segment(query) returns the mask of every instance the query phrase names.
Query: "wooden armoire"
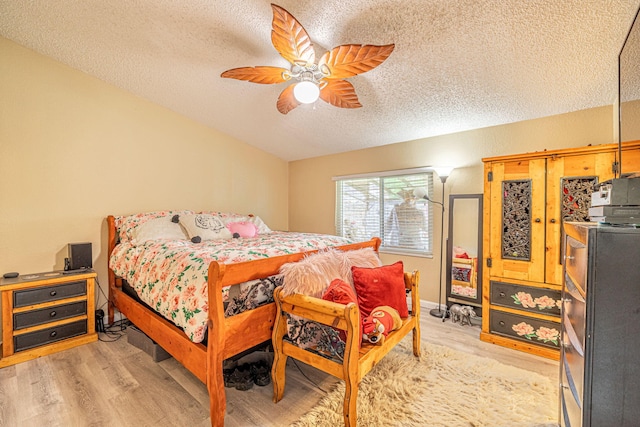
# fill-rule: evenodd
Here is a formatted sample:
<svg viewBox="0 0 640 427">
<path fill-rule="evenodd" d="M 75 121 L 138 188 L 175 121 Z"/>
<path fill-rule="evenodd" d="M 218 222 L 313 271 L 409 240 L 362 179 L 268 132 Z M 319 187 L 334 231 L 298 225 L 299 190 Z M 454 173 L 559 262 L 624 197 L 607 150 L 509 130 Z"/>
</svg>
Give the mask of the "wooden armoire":
<svg viewBox="0 0 640 427">
<path fill-rule="evenodd" d="M 587 221 L 591 193 L 595 184 L 614 178 L 614 167 L 618 159 L 618 144 L 599 145 L 488 158 L 484 158 L 483 241 L 483 308 L 481 340 L 554 359 L 559 359 L 562 274 L 562 224 L 568 221 Z M 622 155 L 622 174 L 640 171 L 640 140 L 623 144 Z"/>
</svg>

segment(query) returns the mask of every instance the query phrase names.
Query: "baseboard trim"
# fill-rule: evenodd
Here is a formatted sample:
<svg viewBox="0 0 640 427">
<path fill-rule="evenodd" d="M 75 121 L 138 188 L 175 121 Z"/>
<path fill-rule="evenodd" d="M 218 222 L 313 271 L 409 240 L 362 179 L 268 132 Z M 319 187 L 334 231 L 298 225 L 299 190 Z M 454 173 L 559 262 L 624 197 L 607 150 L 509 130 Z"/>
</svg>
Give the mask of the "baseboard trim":
<svg viewBox="0 0 640 427">
<path fill-rule="evenodd" d="M 439 303 L 420 299 L 420 307 L 423 309 L 429 310 L 431 309 L 438 308 L 438 304 Z"/>
</svg>

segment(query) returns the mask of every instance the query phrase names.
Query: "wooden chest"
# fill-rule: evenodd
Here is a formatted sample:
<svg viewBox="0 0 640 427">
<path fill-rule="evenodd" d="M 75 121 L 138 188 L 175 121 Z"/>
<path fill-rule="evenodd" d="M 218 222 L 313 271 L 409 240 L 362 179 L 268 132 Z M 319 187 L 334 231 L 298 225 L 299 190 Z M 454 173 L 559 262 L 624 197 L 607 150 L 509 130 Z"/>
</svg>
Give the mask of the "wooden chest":
<svg viewBox="0 0 640 427">
<path fill-rule="evenodd" d="M 0 291 L 2 298 L 2 334 L 3 338 L 0 368 L 97 340 L 95 329 L 95 308 L 94 293 L 96 273 L 91 271 L 78 274 L 64 274 L 60 272 L 52 272 L 21 276 L 13 279 L 3 279 L 0 283 Z"/>
</svg>

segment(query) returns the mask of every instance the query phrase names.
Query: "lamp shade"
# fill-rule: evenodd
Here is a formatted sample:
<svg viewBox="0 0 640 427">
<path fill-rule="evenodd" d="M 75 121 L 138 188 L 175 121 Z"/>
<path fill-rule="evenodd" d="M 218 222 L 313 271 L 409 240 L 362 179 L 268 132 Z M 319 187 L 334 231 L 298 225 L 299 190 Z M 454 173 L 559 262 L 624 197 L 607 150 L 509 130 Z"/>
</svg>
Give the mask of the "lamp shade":
<svg viewBox="0 0 640 427">
<path fill-rule="evenodd" d="M 449 176 L 454 168 L 455 167 L 445 166 L 441 166 L 437 167 L 433 167 L 433 170 L 437 173 L 440 178 L 445 178 Z"/>
<path fill-rule="evenodd" d="M 293 90 L 294 96 L 299 103 L 307 104 L 314 103 L 319 98 L 320 90 L 317 84 L 310 81 L 301 81 L 295 85 Z"/>
</svg>

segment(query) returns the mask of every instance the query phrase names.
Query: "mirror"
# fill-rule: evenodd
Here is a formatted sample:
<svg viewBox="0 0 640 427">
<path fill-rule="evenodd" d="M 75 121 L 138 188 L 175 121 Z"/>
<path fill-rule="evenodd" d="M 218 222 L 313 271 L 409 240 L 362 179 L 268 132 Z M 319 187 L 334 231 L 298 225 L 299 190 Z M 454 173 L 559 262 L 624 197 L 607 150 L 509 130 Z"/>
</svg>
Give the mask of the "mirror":
<svg viewBox="0 0 640 427">
<path fill-rule="evenodd" d="M 640 9 L 639 9 L 625 41 L 619 55 L 619 121 L 620 142 L 636 140 L 640 140 L 640 72 L 637 72 L 640 68 Z"/>
<path fill-rule="evenodd" d="M 458 304 L 474 306 L 479 317 L 481 315 L 482 295 L 482 287 L 481 283 L 482 273 L 482 194 L 473 194 L 457 195 L 451 194 L 449 198 L 449 215 L 446 263 L 447 267 L 446 271 L 447 305 Z"/>
</svg>

